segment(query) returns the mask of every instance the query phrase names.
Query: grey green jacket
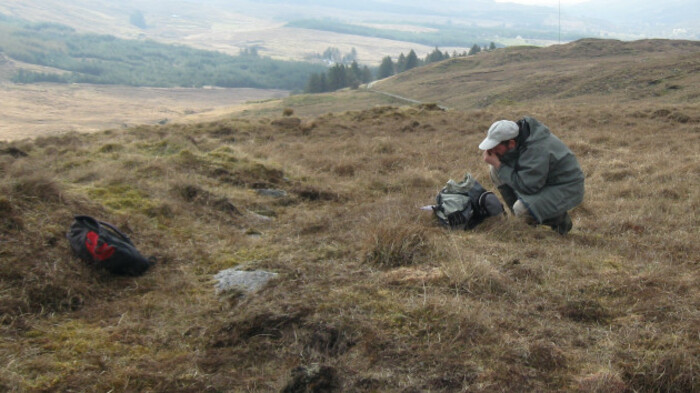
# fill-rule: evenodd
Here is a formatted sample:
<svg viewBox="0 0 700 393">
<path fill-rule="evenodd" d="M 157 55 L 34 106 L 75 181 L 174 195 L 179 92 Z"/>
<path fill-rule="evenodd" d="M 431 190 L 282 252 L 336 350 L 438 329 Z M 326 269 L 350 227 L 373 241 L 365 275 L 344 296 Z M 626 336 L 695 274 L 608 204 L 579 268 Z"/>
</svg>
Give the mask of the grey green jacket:
<svg viewBox="0 0 700 393">
<path fill-rule="evenodd" d="M 501 159 L 501 165 L 498 171 L 498 176 L 501 181 L 513 188 L 520 200 L 524 203 L 539 222 L 558 216 L 578 205 L 583 201 L 584 191 L 584 175 L 576 158 L 569 148 L 555 136 L 551 132 L 545 125 L 531 117 L 526 117 L 517 122 L 520 129 L 516 148 L 506 153 Z"/>
</svg>

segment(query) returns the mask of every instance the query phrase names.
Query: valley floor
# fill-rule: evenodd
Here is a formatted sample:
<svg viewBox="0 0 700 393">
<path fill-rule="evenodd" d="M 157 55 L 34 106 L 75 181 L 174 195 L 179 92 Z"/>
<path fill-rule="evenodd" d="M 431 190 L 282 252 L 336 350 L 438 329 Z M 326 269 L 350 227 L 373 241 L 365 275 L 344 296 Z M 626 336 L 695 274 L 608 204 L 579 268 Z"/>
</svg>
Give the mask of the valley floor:
<svg viewBox="0 0 700 393">
<path fill-rule="evenodd" d="M 288 91 L 241 88 L 235 89 L 213 88 L 209 89 L 165 88 L 148 88 L 99 85 L 23 84 L 1 83 L 0 90 L 3 100 L 0 110 L 0 140 L 13 140 L 61 134 L 69 131 L 86 132 L 108 129 L 124 128 L 140 124 L 151 124 L 171 122 L 186 122 L 210 120 L 224 116 L 247 102 L 282 98 L 288 95 Z"/>
</svg>

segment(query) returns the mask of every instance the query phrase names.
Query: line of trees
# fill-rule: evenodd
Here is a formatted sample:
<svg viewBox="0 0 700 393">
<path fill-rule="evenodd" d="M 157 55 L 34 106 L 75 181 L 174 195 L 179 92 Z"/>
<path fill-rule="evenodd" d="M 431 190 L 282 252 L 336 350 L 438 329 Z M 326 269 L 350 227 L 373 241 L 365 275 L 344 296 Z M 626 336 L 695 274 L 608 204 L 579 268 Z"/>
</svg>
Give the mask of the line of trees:
<svg viewBox="0 0 700 393">
<path fill-rule="evenodd" d="M 371 70 L 366 66 L 360 67 L 356 61 L 353 61 L 350 66 L 346 66 L 340 63 L 330 67 L 326 73 L 313 73 L 309 79 L 305 92 L 310 93 L 317 93 L 333 91 L 343 88 L 348 87 L 356 89 L 362 84 L 371 82 L 373 79 Z"/>
<path fill-rule="evenodd" d="M 345 54 L 342 53 L 339 48 L 333 47 L 327 47 L 322 54 L 318 53 L 314 55 L 307 56 L 306 59 L 313 62 L 318 60 L 327 64 L 332 64 L 341 63 L 349 66 L 352 62 L 357 60 L 357 50 L 353 47 L 349 53 Z"/>
<path fill-rule="evenodd" d="M 389 55 L 382 59 L 381 63 L 374 73 L 366 66 L 360 68 L 355 60 L 349 67 L 339 62 L 328 69 L 326 73 L 312 73 L 305 90 L 306 93 L 316 93 L 327 92 L 349 87 L 355 89 L 361 84 L 365 84 L 377 79 L 381 79 L 424 65 L 456 57 L 462 57 L 478 53 L 483 50 L 478 44 L 474 44 L 470 50 L 461 53 L 453 52 L 452 57 L 447 51 L 443 52 L 437 47 L 423 59 L 419 58 L 413 49 L 405 56 L 402 51 L 395 63 Z M 492 42 L 485 50 L 496 50 L 496 43 Z"/>
<path fill-rule="evenodd" d="M 492 50 L 496 49 L 496 44 L 491 42 L 487 49 L 483 49 L 478 44 L 474 44 L 469 51 L 465 51 L 461 53 L 453 52 L 452 56 L 446 51 L 442 53 L 437 47 L 422 60 L 418 58 L 414 50 L 411 50 L 406 57 L 402 52 L 395 63 L 390 56 L 384 57 L 377 72 L 377 79 L 382 79 L 404 71 L 431 63 L 448 59 L 452 57 L 465 57 L 469 55 L 473 55 L 484 50 Z"/>
</svg>

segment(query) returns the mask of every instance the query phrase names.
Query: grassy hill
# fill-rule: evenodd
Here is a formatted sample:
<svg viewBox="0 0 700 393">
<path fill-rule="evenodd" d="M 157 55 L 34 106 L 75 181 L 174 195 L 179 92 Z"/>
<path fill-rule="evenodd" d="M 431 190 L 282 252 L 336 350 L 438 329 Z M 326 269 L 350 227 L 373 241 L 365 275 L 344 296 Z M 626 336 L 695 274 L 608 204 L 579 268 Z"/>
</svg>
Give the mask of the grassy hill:
<svg viewBox="0 0 700 393">
<path fill-rule="evenodd" d="M 431 105 L 387 105 L 389 98 L 367 91 L 292 97 L 215 122 L 138 127 L 87 134 L 72 133 L 0 144 L 0 390 L 12 392 L 85 391 L 145 392 L 314 391 L 385 392 L 696 392 L 700 390 L 698 238 L 700 89 L 697 79 L 698 51 L 694 43 L 657 41 L 634 43 L 584 42 L 544 49 L 514 48 L 436 64 L 381 82 L 376 88 L 457 108 L 444 112 Z M 493 120 L 535 115 L 574 150 L 586 174 L 586 201 L 572 212 L 574 230 L 563 237 L 545 227 L 531 228 L 511 217 L 495 218 L 468 232 L 447 232 L 417 207 L 430 203 L 448 178 L 459 179 L 468 171 L 492 190 L 477 146 Z M 122 227 L 145 254 L 157 256 L 158 264 L 141 278 L 123 278 L 92 270 L 71 255 L 65 235 L 75 213 L 91 214 Z M 279 278 L 252 297 L 214 293 L 213 273 L 232 267 L 277 271 Z M 264 187 L 285 190 L 286 196 L 275 198 L 256 193 Z M 539 94 L 524 94 L 535 85 Z M 498 69 L 507 78 L 491 76 Z"/>
<path fill-rule="evenodd" d="M 464 58 L 456 58 L 424 69 L 406 72 L 375 85 L 377 89 L 424 101 L 434 101 L 455 109 L 479 108 L 491 105 L 516 106 L 522 103 L 594 103 L 602 99 L 627 102 L 640 101 L 650 97 L 655 101 L 690 103 L 697 101 L 698 97 L 695 88 L 700 82 L 698 67 L 700 60 L 700 41 L 647 40 L 628 42 L 606 40 L 584 39 L 565 45 L 545 48 L 525 47 L 511 47 Z"/>
<path fill-rule="evenodd" d="M 482 52 L 474 56 L 460 57 L 410 70 L 377 82 L 357 93 L 340 92 L 328 95 L 292 96 L 260 110 L 266 114 L 282 111 L 284 107 L 293 108 L 298 114 L 315 116 L 327 111 L 342 110 L 347 104 L 349 109 L 359 109 L 357 98 L 370 99 L 371 92 L 388 93 L 381 98 L 388 104 L 403 105 L 412 100 L 427 103 L 435 103 L 453 110 L 469 110 L 487 108 L 502 110 L 534 110 L 573 106 L 607 107 L 610 103 L 646 106 L 673 105 L 680 109 L 685 106 L 693 107 L 698 98 L 697 86 L 700 82 L 700 43 L 696 41 L 666 40 L 644 40 L 627 42 L 612 40 L 584 39 L 567 44 L 542 48 L 527 46 L 501 48 L 491 52 Z M 247 110 L 236 115 L 248 116 L 255 111 Z M 409 100 L 394 99 L 389 95 L 407 98 Z"/>
</svg>

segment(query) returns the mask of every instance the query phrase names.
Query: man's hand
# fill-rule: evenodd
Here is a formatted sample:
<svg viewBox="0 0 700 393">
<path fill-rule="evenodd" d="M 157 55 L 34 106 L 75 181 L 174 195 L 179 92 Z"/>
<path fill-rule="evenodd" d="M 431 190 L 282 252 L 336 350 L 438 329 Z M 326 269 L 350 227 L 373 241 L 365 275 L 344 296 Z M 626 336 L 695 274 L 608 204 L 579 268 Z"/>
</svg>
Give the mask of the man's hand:
<svg viewBox="0 0 700 393">
<path fill-rule="evenodd" d="M 487 150 L 488 151 L 484 151 L 483 156 L 483 160 L 495 168 L 498 169 L 500 168 L 501 164 L 499 157 L 495 154 L 494 154 Z"/>
</svg>

